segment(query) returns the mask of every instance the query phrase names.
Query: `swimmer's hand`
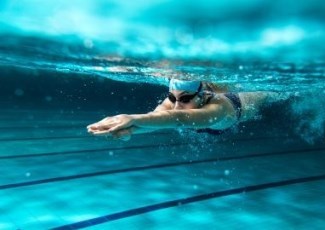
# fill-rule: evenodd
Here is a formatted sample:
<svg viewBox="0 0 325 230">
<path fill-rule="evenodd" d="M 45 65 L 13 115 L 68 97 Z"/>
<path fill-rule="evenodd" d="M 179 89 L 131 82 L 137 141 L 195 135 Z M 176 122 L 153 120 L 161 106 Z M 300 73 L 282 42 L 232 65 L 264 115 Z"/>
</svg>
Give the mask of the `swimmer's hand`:
<svg viewBox="0 0 325 230">
<path fill-rule="evenodd" d="M 95 135 L 101 135 L 105 134 L 118 135 L 118 131 L 121 131 L 123 134 L 122 130 L 129 128 L 134 125 L 134 119 L 131 115 L 121 114 L 123 115 L 119 115 L 111 117 L 107 117 L 100 121 L 96 123 L 87 126 L 88 132 Z"/>
</svg>

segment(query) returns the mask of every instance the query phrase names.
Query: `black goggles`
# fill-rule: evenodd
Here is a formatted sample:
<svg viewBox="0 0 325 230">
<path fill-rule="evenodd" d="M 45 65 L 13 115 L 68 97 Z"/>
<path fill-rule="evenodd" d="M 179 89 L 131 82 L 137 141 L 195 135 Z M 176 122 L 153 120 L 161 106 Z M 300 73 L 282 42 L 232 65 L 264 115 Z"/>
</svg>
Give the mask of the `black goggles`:
<svg viewBox="0 0 325 230">
<path fill-rule="evenodd" d="M 180 96 L 178 100 L 177 99 L 173 94 L 169 92 L 168 97 L 169 100 L 173 103 L 175 103 L 177 101 L 183 103 L 188 103 L 199 94 L 198 93 L 197 91 L 195 94 L 185 95 Z"/>
<path fill-rule="evenodd" d="M 182 103 L 188 103 L 198 95 L 202 88 L 202 83 L 201 83 L 196 93 L 192 94 L 188 94 L 180 96 L 180 97 L 177 101 L 177 98 L 170 92 L 169 91 L 168 98 L 172 103 L 176 103 L 174 102 L 178 101 Z"/>
</svg>

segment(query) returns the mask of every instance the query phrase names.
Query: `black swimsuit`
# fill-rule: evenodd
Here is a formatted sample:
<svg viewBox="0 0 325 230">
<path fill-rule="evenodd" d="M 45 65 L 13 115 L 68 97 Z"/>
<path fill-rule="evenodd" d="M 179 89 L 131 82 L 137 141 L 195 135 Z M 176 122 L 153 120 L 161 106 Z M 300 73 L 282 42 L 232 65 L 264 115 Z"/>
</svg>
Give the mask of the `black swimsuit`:
<svg viewBox="0 0 325 230">
<path fill-rule="evenodd" d="M 239 120 L 241 116 L 242 109 L 242 105 L 238 93 L 233 93 L 229 92 L 224 94 L 224 96 L 228 98 L 231 102 L 236 112 L 237 121 L 238 120 Z M 198 129 L 197 132 L 200 133 L 206 133 L 214 135 L 219 135 L 224 133 L 230 129 L 231 128 L 229 128 L 222 130 L 218 130 L 209 128 L 206 128 L 202 129 Z M 212 96 L 208 98 L 206 103 L 207 103 L 214 97 Z"/>
</svg>

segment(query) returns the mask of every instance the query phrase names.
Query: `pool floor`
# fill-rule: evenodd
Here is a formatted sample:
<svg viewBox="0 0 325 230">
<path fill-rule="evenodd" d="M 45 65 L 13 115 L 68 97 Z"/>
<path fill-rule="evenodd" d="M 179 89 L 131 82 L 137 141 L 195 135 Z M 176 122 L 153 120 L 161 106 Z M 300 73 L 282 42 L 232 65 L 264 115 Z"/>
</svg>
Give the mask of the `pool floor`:
<svg viewBox="0 0 325 230">
<path fill-rule="evenodd" d="M 0 190 L 0 229 L 89 229 L 266 229 L 325 229 L 325 143 L 309 144 L 296 137 L 284 133 L 270 134 L 262 130 L 248 131 L 227 134 L 221 137 L 212 137 L 205 134 L 183 133 L 166 130 L 148 134 L 134 136 L 129 142 L 107 139 L 103 137 L 94 137 L 87 134 L 85 126 L 99 118 L 98 114 L 86 111 L 75 113 L 65 111 L 15 110 L 5 110 L 2 115 L 0 141 L 0 165 L 1 169 Z"/>
</svg>

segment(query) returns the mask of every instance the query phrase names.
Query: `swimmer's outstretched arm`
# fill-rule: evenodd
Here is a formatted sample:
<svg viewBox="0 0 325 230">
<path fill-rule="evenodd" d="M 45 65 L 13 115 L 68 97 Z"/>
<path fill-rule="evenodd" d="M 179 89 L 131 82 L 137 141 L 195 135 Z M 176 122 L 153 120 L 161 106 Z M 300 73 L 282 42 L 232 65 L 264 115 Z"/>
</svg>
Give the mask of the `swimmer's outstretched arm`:
<svg viewBox="0 0 325 230">
<path fill-rule="evenodd" d="M 159 129 L 174 128 L 180 127 L 185 128 L 203 128 L 220 124 L 220 127 L 226 126 L 235 120 L 235 115 L 229 111 L 229 108 L 227 108 L 218 104 L 210 104 L 202 108 L 198 109 L 178 110 L 156 111 L 145 114 L 137 114 L 127 115 L 125 114 L 109 117 L 99 122 L 87 127 L 89 132 L 100 135 L 105 134 L 113 134 L 119 131 L 133 127 L 135 130 L 139 128 L 139 132 L 142 129 L 146 131 L 151 131 Z"/>
<path fill-rule="evenodd" d="M 126 139 L 130 139 L 128 138 L 133 134 L 137 134 L 153 132 L 154 131 L 158 129 L 152 129 L 132 126 L 125 129 L 117 130 L 119 131 L 109 133 L 113 138 L 117 139 L 121 139 L 122 137 L 126 137 Z M 102 135 L 106 136 L 108 135 L 108 131 L 105 125 L 114 117 L 107 117 L 102 120 L 93 124 L 87 126 L 88 132 L 95 135 Z M 153 112 L 170 110 L 170 109 L 166 102 L 168 100 L 165 100 L 162 104 L 158 105 Z"/>
</svg>

